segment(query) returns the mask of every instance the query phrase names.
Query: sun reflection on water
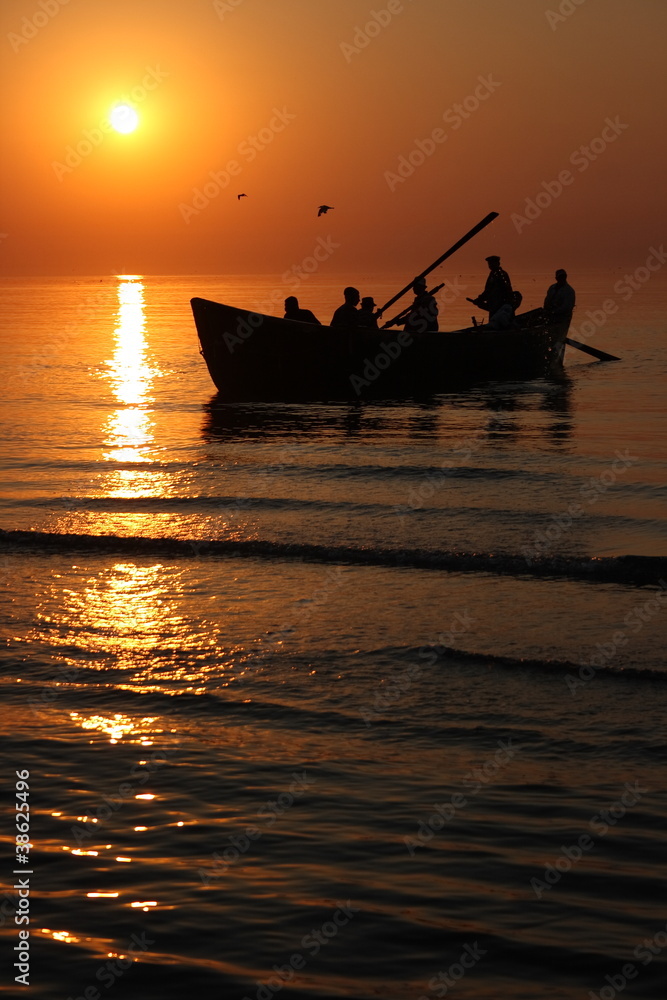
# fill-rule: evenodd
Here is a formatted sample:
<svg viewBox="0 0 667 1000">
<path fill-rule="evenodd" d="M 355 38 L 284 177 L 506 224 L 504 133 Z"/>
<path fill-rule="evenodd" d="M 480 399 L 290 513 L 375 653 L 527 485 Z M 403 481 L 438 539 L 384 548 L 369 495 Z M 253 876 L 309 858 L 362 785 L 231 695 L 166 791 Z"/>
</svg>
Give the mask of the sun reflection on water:
<svg viewBox="0 0 667 1000">
<path fill-rule="evenodd" d="M 42 928 L 41 933 L 47 936 L 51 936 L 54 941 L 62 943 L 74 944 L 80 942 L 81 938 L 65 930 L 61 931 L 53 931 L 46 928 Z"/>
<path fill-rule="evenodd" d="M 118 323 L 115 330 L 115 347 L 113 357 L 108 361 L 113 392 L 120 406 L 110 414 L 105 429 L 109 449 L 104 456 L 108 461 L 127 462 L 150 462 L 148 447 L 153 442 L 152 423 L 146 408 L 152 401 L 151 388 L 155 372 L 146 360 L 147 345 L 145 335 L 144 286 L 139 275 L 119 275 L 118 298 Z"/>
<path fill-rule="evenodd" d="M 125 737 L 134 736 L 124 741 L 130 743 L 137 743 L 143 746 L 151 746 L 154 741 L 148 738 L 149 734 L 161 734 L 165 731 L 161 728 L 154 728 L 153 724 L 157 721 L 156 717 L 132 718 L 117 712 L 112 716 L 95 715 L 85 716 L 77 712 L 70 712 L 70 717 L 75 724 L 86 730 L 96 730 L 102 733 L 109 734 L 109 742 L 115 744 Z"/>
</svg>

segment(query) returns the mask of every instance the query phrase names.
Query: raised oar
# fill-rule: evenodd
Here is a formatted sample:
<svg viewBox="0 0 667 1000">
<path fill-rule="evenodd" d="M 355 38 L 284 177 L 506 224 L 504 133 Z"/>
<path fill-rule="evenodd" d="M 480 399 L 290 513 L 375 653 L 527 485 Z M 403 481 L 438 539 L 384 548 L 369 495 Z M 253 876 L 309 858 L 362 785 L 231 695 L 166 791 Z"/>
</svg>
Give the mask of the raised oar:
<svg viewBox="0 0 667 1000">
<path fill-rule="evenodd" d="M 395 325 L 405 320 L 408 314 L 413 309 L 412 305 L 407 307 L 394 317 L 383 325 L 382 329 L 385 329 Z M 443 288 L 445 283 L 444 282 L 436 286 L 427 293 L 433 297 L 439 290 Z"/>
<path fill-rule="evenodd" d="M 443 254 L 433 263 L 414 278 L 400 291 L 389 300 L 379 311 L 380 315 L 411 289 L 414 283 L 417 279 L 425 277 L 432 271 L 497 217 L 499 213 L 495 212 L 491 212 L 485 218 L 466 234 Z"/>
<path fill-rule="evenodd" d="M 569 338 L 565 338 L 565 343 L 591 355 L 601 361 L 609 361 L 620 360 L 622 359 L 591 347 L 575 340 Z"/>
</svg>

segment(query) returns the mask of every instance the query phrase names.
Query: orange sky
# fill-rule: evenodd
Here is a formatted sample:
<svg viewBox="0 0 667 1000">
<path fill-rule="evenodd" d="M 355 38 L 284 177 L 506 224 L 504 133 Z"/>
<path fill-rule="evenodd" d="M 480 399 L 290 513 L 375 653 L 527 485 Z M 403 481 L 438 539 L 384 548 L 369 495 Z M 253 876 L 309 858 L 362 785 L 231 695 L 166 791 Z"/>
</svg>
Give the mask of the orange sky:
<svg viewBox="0 0 667 1000">
<path fill-rule="evenodd" d="M 413 271 L 436 257 L 492 209 L 502 217 L 459 254 L 458 267 L 475 267 L 484 255 L 496 251 L 514 267 L 639 265 L 664 237 L 666 153 L 665 125 L 667 2 L 661 0 L 302 0 L 1 0 L 2 47 L 1 268 L 3 274 L 284 272 L 320 248 L 330 271 Z M 123 95 L 135 103 L 142 121 L 131 136 L 105 132 L 99 126 Z M 317 206 L 324 202 L 335 210 L 317 219 Z"/>
</svg>

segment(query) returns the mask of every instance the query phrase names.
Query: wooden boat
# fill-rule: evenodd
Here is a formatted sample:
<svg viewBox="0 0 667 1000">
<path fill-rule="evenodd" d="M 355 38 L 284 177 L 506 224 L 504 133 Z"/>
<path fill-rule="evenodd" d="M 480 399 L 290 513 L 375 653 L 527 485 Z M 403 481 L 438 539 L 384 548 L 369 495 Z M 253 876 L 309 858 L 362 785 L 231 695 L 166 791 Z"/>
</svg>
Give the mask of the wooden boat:
<svg viewBox="0 0 667 1000">
<path fill-rule="evenodd" d="M 203 355 L 215 386 L 228 399 L 345 399 L 423 395 L 474 382 L 496 379 L 523 379 L 545 375 L 561 368 L 568 324 L 549 324 L 540 308 L 516 316 L 516 329 L 498 332 L 483 325 L 454 331 L 412 335 L 397 329 L 378 330 L 332 328 L 264 315 L 195 297 L 190 301 Z"/>
</svg>

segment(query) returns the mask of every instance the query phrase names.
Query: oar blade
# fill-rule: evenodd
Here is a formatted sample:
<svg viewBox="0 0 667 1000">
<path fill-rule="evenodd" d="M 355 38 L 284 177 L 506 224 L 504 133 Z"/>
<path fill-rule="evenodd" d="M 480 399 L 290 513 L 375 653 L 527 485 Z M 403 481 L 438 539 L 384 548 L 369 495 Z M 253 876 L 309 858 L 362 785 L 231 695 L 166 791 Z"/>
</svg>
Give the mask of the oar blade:
<svg viewBox="0 0 667 1000">
<path fill-rule="evenodd" d="M 591 347 L 570 338 L 566 338 L 565 343 L 602 361 L 618 361 L 622 359 L 615 356 Z"/>
</svg>

